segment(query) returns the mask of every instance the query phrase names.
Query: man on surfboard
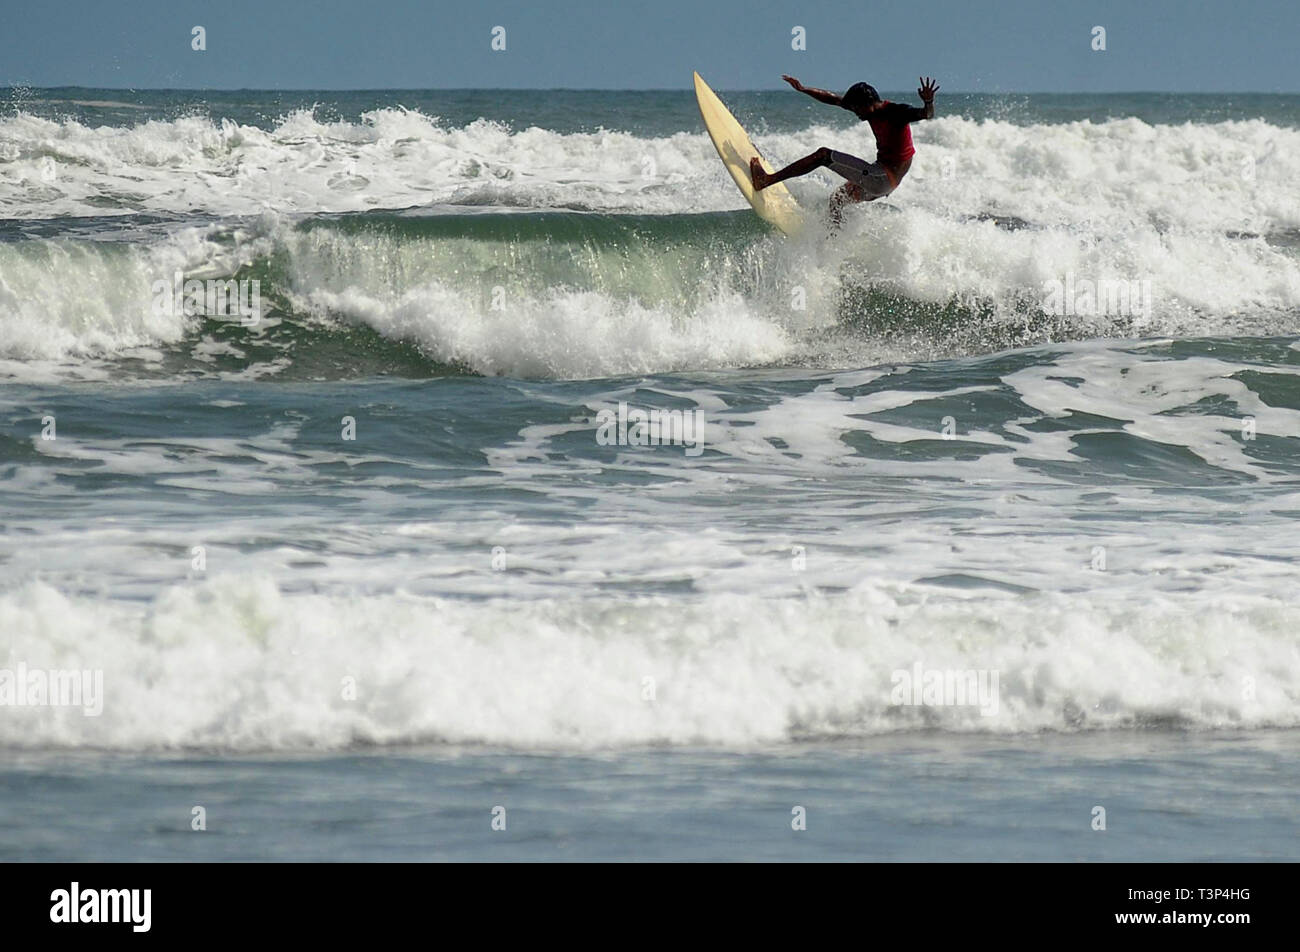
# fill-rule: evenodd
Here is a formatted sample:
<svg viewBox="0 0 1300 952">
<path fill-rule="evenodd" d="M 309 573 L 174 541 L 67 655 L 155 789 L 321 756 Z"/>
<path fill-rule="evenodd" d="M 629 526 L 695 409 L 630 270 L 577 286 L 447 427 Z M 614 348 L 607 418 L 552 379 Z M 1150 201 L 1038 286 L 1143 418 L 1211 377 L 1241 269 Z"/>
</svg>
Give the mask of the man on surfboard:
<svg viewBox="0 0 1300 952">
<path fill-rule="evenodd" d="M 758 158 L 751 159 L 750 168 L 754 189 L 760 190 L 781 181 L 806 174 L 820 167 L 828 167 L 848 181 L 831 198 L 831 217 L 837 223 L 845 203 L 871 201 L 889 194 L 898 186 L 910 167 L 914 151 L 909 123 L 934 117 L 934 97 L 939 87 L 932 79 L 923 77 L 918 93 L 924 104 L 923 108 L 883 100 L 873 87 L 864 82 L 853 84 L 843 96 L 825 90 L 805 86 L 793 76 L 783 75 L 783 79 L 797 91 L 803 92 L 824 103 L 847 109 L 871 125 L 877 143 L 877 155 L 874 163 L 824 147 L 771 174 L 766 173 Z"/>
</svg>

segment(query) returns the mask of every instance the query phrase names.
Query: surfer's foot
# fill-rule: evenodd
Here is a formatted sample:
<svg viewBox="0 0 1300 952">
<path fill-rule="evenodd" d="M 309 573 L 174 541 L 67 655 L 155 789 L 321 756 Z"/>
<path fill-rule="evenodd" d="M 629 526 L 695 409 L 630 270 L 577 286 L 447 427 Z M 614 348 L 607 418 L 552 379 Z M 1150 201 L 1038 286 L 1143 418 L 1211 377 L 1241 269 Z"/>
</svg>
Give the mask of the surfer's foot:
<svg viewBox="0 0 1300 952">
<path fill-rule="evenodd" d="M 751 180 L 756 191 L 761 191 L 769 185 L 769 176 L 762 167 L 759 158 L 753 157 L 750 162 Z"/>
</svg>

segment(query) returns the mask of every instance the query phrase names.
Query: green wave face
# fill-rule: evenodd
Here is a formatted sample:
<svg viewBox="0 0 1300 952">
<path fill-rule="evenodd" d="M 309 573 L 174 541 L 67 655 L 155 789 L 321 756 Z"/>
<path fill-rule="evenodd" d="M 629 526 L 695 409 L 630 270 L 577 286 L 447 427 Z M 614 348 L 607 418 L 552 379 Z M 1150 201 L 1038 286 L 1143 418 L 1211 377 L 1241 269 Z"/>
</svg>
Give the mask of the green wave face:
<svg viewBox="0 0 1300 952">
<path fill-rule="evenodd" d="M 588 291 L 616 298 L 632 298 L 646 306 L 663 305 L 686 313 L 718 283 L 752 291 L 752 279 L 764 269 L 769 229 L 751 215 L 742 213 L 652 216 L 569 213 L 489 214 L 402 217 L 398 216 L 346 216 L 308 221 L 288 239 L 288 270 L 281 275 L 294 290 L 311 288 L 311 282 L 321 282 L 332 291 L 351 286 L 395 296 L 423 283 L 436 282 L 470 295 L 490 295 L 494 288 L 503 288 L 508 296 L 541 297 L 558 290 Z"/>
<path fill-rule="evenodd" d="M 1291 335 L 1300 331 L 1295 311 L 1276 307 L 1208 316 L 1161 299 L 1162 310 L 1140 314 L 1064 315 L 1045 312 L 1040 285 L 998 282 L 994 268 L 1027 270 L 993 257 L 982 274 L 961 257 L 930 259 L 906 252 L 918 224 L 883 205 L 840 234 L 815 233 L 785 241 L 747 212 L 653 215 L 502 211 L 380 212 L 185 225 L 160 218 L 84 223 L 77 233 L 49 237 L 36 222 L 0 239 L 0 266 L 9 296 L 0 300 L 0 358 L 106 359 L 118 373 L 145 376 L 251 373 L 294 379 L 335 379 L 382 374 L 417 377 L 457 373 L 560 379 L 776 365 L 821 369 L 960 357 L 1052 342 L 1103 337 Z M 258 282 L 263 319 L 254 327 L 221 317 L 154 314 L 154 285 L 179 273 L 189 278 Z M 969 223 L 968 256 L 999 240 L 1033 240 L 1033 226 L 1016 220 Z M 1297 250 L 1281 236 L 1229 238 L 1261 258 L 1292 262 Z"/>
</svg>

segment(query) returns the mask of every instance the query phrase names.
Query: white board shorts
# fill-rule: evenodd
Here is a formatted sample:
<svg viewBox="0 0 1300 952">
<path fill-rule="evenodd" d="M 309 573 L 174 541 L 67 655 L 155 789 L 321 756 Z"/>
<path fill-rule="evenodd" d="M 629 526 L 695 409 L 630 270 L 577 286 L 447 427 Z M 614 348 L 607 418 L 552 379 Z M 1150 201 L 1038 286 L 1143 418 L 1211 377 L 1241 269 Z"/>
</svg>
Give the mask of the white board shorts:
<svg viewBox="0 0 1300 952">
<path fill-rule="evenodd" d="M 891 193 L 896 188 L 896 182 L 884 166 L 877 163 L 869 163 L 862 159 L 846 153 L 830 150 L 831 159 L 828 168 L 851 183 L 861 188 L 866 198 L 871 199 L 882 197 Z"/>
</svg>

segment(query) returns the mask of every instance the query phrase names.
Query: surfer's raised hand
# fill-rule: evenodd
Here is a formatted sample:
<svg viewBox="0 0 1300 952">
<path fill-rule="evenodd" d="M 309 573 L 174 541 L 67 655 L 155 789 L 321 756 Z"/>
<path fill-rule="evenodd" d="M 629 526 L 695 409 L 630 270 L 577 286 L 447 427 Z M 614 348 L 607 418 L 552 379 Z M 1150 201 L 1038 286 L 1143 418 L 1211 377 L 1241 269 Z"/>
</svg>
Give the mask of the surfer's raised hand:
<svg viewBox="0 0 1300 952">
<path fill-rule="evenodd" d="M 792 76 L 783 74 L 782 79 L 788 83 L 797 91 L 804 91 L 804 87 L 798 79 Z"/>
<path fill-rule="evenodd" d="M 921 85 L 918 89 L 918 93 L 923 102 L 923 119 L 933 119 L 935 113 L 934 98 L 939 86 L 932 78 L 926 77 L 919 78 Z"/>
</svg>

